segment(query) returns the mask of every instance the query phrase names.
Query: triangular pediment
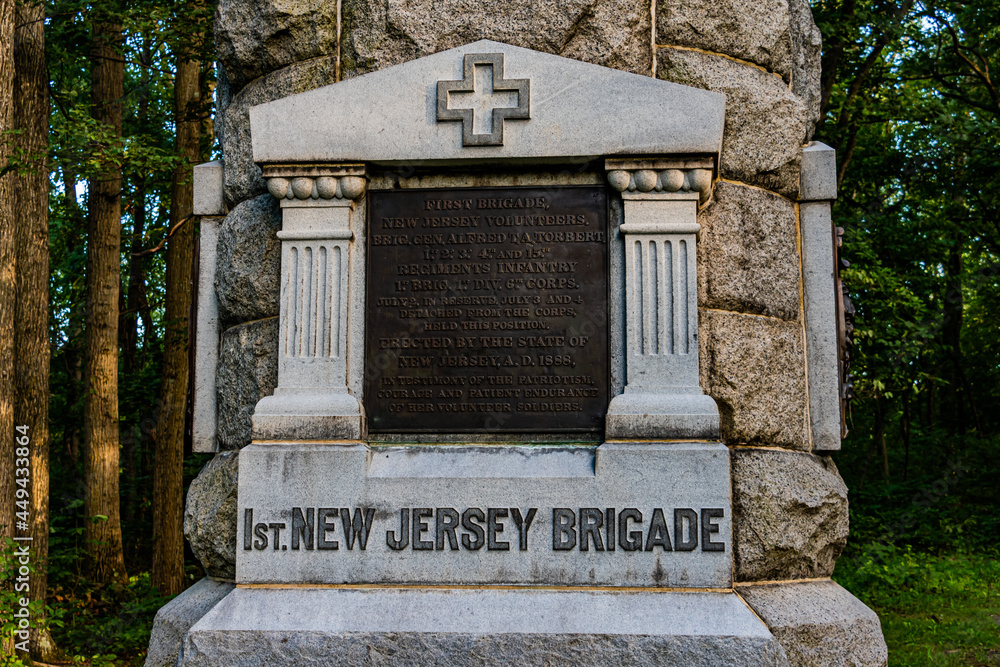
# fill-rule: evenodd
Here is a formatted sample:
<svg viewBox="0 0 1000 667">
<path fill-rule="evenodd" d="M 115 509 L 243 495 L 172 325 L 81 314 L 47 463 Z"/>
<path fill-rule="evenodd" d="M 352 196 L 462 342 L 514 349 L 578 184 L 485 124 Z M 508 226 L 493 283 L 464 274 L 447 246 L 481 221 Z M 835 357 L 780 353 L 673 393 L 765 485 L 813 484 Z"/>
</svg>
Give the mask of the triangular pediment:
<svg viewBox="0 0 1000 667">
<path fill-rule="evenodd" d="M 454 163 L 469 160 L 520 160 L 555 161 L 625 155 L 716 155 L 720 149 L 724 123 L 725 95 L 492 41 L 483 40 L 255 107 L 250 112 L 254 161 L 262 164 L 356 162 Z M 465 70 L 480 56 L 494 57 L 501 53 L 503 72 L 492 74 L 508 101 L 501 136 L 489 122 L 479 120 L 478 130 L 462 129 L 467 124 L 451 106 L 461 106 L 462 81 L 472 83 Z M 485 133 L 492 129 L 502 145 L 490 145 Z M 444 111 L 439 107 L 439 95 L 445 96 Z M 438 82 L 448 82 L 443 94 Z"/>
</svg>

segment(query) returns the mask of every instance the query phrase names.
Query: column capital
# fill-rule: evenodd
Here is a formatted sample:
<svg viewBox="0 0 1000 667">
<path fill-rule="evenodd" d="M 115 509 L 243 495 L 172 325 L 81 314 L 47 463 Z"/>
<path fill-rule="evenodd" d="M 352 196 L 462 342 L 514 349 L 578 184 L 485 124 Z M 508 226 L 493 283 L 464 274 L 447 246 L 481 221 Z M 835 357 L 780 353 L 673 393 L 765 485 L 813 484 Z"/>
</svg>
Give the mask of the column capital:
<svg viewBox="0 0 1000 667">
<path fill-rule="evenodd" d="M 344 164 L 310 165 L 297 164 L 295 165 L 265 165 L 262 170 L 270 194 L 284 204 L 288 202 L 313 202 L 320 205 L 335 205 L 360 199 L 366 193 L 365 164 Z"/>
<path fill-rule="evenodd" d="M 692 196 L 697 194 L 700 203 L 706 202 L 712 193 L 714 160 L 710 158 L 629 158 L 627 159 L 606 159 L 605 164 L 608 182 L 625 197 L 640 195 L 673 198 L 685 195 Z"/>
</svg>

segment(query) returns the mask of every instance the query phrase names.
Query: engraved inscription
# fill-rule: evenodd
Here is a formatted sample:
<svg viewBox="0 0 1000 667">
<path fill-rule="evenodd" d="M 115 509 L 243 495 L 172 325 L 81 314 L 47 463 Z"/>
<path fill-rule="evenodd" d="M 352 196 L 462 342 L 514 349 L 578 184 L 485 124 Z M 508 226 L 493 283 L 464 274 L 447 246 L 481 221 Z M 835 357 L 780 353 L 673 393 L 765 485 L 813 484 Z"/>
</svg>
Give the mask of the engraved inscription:
<svg viewBox="0 0 1000 667">
<path fill-rule="evenodd" d="M 291 518 L 291 527 L 285 522 L 268 522 L 261 520 L 261 511 L 251 507 L 244 510 L 243 549 L 260 551 L 339 550 L 342 543 L 345 549 L 367 551 L 372 533 L 384 534 L 384 545 L 377 540 L 371 544 L 373 550 L 410 551 L 508 551 L 528 552 L 530 543 L 537 550 L 595 552 L 725 552 L 726 544 L 719 539 L 720 523 L 726 511 L 718 507 L 692 508 L 601 508 L 595 507 L 538 509 L 511 507 L 405 507 L 389 512 L 376 524 L 375 508 L 335 508 L 293 507 L 290 512 L 268 512 Z M 543 534 L 528 543 L 534 524 L 550 534 L 551 542 Z M 543 526 L 550 515 L 549 527 Z"/>
<path fill-rule="evenodd" d="M 562 187 L 558 188 L 494 188 L 371 192 L 369 211 L 369 265 L 365 403 L 371 432 L 600 432 L 608 402 L 607 205 L 603 187 Z"/>
</svg>

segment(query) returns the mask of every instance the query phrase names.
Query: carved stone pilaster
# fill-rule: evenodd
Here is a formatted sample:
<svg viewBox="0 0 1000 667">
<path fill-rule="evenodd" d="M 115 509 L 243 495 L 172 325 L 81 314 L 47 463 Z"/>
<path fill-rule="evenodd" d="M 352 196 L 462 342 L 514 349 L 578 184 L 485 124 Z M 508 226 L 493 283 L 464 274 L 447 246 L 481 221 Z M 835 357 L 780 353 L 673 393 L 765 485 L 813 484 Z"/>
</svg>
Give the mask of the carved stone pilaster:
<svg viewBox="0 0 1000 667">
<path fill-rule="evenodd" d="M 257 404 L 253 417 L 254 440 L 323 439 L 359 439 L 362 434 L 361 405 L 348 389 L 347 362 L 349 304 L 353 302 L 351 290 L 362 288 L 349 280 L 351 245 L 355 240 L 355 202 L 365 191 L 364 167 L 359 165 L 303 167 L 268 167 L 263 170 L 270 193 L 279 200 L 282 208 L 282 228 L 277 237 L 282 241 L 278 381 L 274 395 L 263 399 Z"/>
<path fill-rule="evenodd" d="M 717 438 L 719 434 L 719 412 L 714 400 L 703 394 L 699 381 L 697 289 L 697 208 L 711 195 L 712 175 L 710 162 L 653 160 L 608 160 L 608 180 L 622 195 L 624 216 L 620 230 L 624 237 L 626 297 L 626 385 L 624 393 L 611 400 L 606 423 L 607 438 Z"/>
</svg>

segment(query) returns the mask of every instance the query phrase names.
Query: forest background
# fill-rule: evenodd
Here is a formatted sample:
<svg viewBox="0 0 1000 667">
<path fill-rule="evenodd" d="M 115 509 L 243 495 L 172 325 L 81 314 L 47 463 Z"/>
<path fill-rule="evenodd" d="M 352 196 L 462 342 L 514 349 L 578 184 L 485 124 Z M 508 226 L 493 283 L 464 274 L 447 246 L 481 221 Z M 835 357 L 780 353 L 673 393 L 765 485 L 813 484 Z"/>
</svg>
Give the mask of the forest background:
<svg viewBox="0 0 1000 667">
<path fill-rule="evenodd" d="M 188 358 L 186 329 L 197 218 L 191 217 L 191 166 L 219 155 L 213 131 L 213 5 L 205 0 L 0 0 L 0 400 L 0 448 L 0 499 L 0 525 L 8 555 L 18 534 L 33 536 L 31 654 L 42 663 L 141 665 L 155 610 L 203 575 L 180 533 L 185 488 L 210 456 L 191 453 L 185 434 Z M 1000 4 L 995 0 L 817 0 L 812 9 L 824 36 L 821 120 L 815 138 L 837 149 L 840 193 L 833 215 L 843 234 L 841 273 L 855 310 L 849 435 L 835 459 L 851 491 L 851 539 L 833 577 L 880 613 L 893 665 L 1000 665 L 1000 83 Z M 13 568 L 0 572 L 0 665 L 28 664 L 28 655 L 15 649 Z"/>
</svg>

